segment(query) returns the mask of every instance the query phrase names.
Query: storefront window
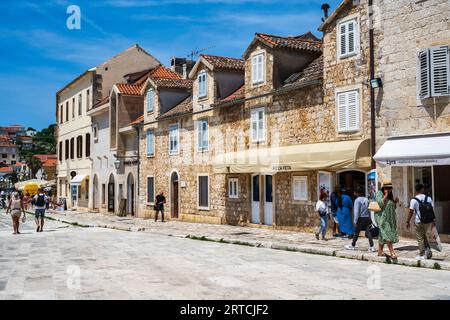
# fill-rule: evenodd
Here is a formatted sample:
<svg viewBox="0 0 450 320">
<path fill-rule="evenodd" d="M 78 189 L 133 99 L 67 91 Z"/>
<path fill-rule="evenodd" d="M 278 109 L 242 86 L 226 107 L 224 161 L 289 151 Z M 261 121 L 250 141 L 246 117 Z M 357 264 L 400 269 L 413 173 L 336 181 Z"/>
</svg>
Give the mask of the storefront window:
<svg viewBox="0 0 450 320">
<path fill-rule="evenodd" d="M 428 195 L 432 197 L 433 195 L 433 188 L 432 171 L 432 167 L 414 167 L 414 184 L 413 188 L 419 183 L 421 183 L 425 185 L 425 190 Z M 413 189 L 413 194 L 415 194 L 415 192 Z"/>
</svg>

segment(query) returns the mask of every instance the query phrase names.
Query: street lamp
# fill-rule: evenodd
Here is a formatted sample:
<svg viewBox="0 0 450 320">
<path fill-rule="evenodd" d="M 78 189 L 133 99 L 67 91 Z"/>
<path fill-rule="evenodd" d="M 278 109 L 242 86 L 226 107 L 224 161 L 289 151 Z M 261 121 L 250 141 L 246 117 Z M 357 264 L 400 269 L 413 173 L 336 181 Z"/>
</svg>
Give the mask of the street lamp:
<svg viewBox="0 0 450 320">
<path fill-rule="evenodd" d="M 116 169 L 119 170 L 121 165 L 121 161 L 118 159 L 116 160 L 115 160 L 114 164 Z"/>
</svg>

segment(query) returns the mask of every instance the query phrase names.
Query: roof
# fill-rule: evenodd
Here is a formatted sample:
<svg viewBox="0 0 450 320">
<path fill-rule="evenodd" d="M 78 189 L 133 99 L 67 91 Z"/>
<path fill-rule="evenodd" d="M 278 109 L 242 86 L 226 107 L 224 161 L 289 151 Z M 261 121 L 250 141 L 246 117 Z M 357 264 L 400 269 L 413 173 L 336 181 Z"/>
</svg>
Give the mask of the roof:
<svg viewBox="0 0 450 320">
<path fill-rule="evenodd" d="M 237 100 L 244 99 L 245 97 L 245 85 L 242 85 L 242 86 L 228 96 L 222 99 L 215 104 L 218 105 L 224 103 L 231 102 Z"/>
<path fill-rule="evenodd" d="M 322 41 L 310 32 L 297 36 L 287 36 L 289 37 L 268 34 L 262 33 L 256 33 L 254 39 L 245 52 L 243 56 L 247 57 L 249 53 L 249 50 L 256 41 L 260 41 L 272 48 L 279 49 L 285 49 L 290 50 L 303 51 L 322 52 Z"/>
<path fill-rule="evenodd" d="M 57 165 L 57 159 L 47 159 L 47 160 L 42 162 L 42 166 L 45 167 L 56 167 Z"/>
<path fill-rule="evenodd" d="M 15 167 L 20 167 L 24 165 L 25 165 L 25 163 L 19 162 L 18 162 L 12 166 Z"/>
<path fill-rule="evenodd" d="M 36 154 L 38 155 L 34 155 L 34 157 L 39 159 L 41 162 L 46 161 L 50 159 L 57 159 L 57 155 L 51 154 Z"/>
<path fill-rule="evenodd" d="M 162 66 L 155 67 L 157 68 L 152 69 L 136 80 L 133 84 L 136 85 L 140 85 L 145 83 L 148 78 L 156 78 L 177 79 L 182 79 L 182 76 L 166 67 Z"/>
<path fill-rule="evenodd" d="M 142 85 L 137 85 L 122 83 L 118 83 L 120 84 L 116 84 L 117 90 L 118 88 L 119 93 L 127 95 L 140 95 L 141 89 L 142 89 Z"/>
<path fill-rule="evenodd" d="M 316 80 L 323 80 L 323 56 L 321 56 L 314 60 L 309 64 L 301 71 L 290 76 L 285 82 L 285 86 L 289 86 L 295 84 L 304 84 Z"/>
<path fill-rule="evenodd" d="M 142 115 L 138 117 L 135 121 L 131 122 L 131 125 L 137 125 L 141 124 L 144 120 L 144 115 Z"/>
<path fill-rule="evenodd" d="M 193 80 L 183 79 L 175 79 L 155 78 L 151 78 L 151 79 L 158 87 L 169 88 L 170 88 L 191 89 L 193 84 Z"/>
<path fill-rule="evenodd" d="M 190 96 L 184 100 L 174 107 L 159 117 L 160 119 L 164 119 L 181 115 L 192 112 L 192 96 Z"/>
<path fill-rule="evenodd" d="M 110 97 L 108 96 L 105 97 L 101 100 L 99 102 L 95 103 L 91 109 L 91 110 L 97 108 L 106 104 L 110 102 L 109 101 Z"/>
<path fill-rule="evenodd" d="M 235 58 L 207 55 L 202 54 L 201 57 L 205 59 L 207 61 L 212 65 L 214 69 L 227 70 L 236 70 L 243 71 L 245 67 L 244 60 Z"/>
<path fill-rule="evenodd" d="M 321 32 L 323 32 L 325 28 L 333 22 L 339 14 L 346 6 L 347 5 L 353 1 L 350 0 L 343 0 L 328 18 L 322 23 L 318 29 Z"/>
<path fill-rule="evenodd" d="M 9 173 L 13 172 L 13 168 L 9 166 L 7 167 L 0 167 L 0 173 Z"/>
</svg>

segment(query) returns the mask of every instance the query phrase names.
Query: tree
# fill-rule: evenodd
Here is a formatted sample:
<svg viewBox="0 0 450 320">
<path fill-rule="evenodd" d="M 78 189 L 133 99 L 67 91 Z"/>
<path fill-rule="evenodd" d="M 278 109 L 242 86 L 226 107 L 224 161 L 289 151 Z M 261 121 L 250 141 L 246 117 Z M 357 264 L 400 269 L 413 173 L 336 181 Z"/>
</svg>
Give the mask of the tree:
<svg viewBox="0 0 450 320">
<path fill-rule="evenodd" d="M 26 163 L 29 169 L 30 173 L 30 178 L 32 179 L 36 179 L 36 175 L 37 173 L 42 167 L 41 161 L 32 154 L 30 155 L 28 155 L 26 159 Z"/>
<path fill-rule="evenodd" d="M 19 183 L 19 177 L 17 172 L 13 171 L 14 172 L 9 173 L 4 176 L 4 178 L 9 180 L 13 185 L 17 183 L 18 181 Z"/>
<path fill-rule="evenodd" d="M 36 133 L 36 134 L 33 138 L 33 147 L 28 150 L 24 150 L 23 145 L 19 145 L 20 155 L 22 159 L 28 159 L 30 155 L 41 154 L 56 154 L 56 148 L 55 129 L 56 125 L 53 124 L 46 128 L 41 131 Z"/>
</svg>

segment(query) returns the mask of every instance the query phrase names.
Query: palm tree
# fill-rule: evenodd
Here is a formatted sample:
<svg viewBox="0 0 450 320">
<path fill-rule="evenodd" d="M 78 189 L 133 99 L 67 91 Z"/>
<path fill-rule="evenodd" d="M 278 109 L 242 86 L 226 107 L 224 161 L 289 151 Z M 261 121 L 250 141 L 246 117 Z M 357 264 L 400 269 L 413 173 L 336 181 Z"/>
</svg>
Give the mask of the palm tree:
<svg viewBox="0 0 450 320">
<path fill-rule="evenodd" d="M 37 158 L 33 156 L 35 155 L 29 154 L 26 159 L 26 163 L 30 173 L 30 178 L 32 179 L 36 179 L 36 175 L 37 173 L 42 167 L 41 161 Z"/>
</svg>

